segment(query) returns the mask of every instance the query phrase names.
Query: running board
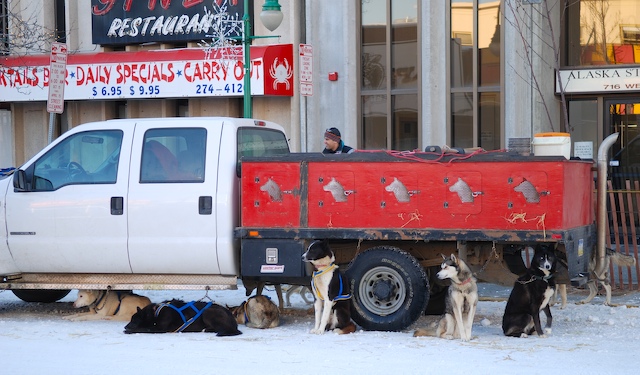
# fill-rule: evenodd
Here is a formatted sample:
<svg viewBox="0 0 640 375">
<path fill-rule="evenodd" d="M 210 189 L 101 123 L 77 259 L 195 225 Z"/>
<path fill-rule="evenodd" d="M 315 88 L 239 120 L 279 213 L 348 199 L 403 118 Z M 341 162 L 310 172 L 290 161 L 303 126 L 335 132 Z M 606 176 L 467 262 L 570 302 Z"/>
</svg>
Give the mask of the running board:
<svg viewBox="0 0 640 375">
<path fill-rule="evenodd" d="M 0 281 L 0 290 L 5 289 L 66 289 L 125 290 L 236 290 L 238 279 L 234 276 L 210 275 L 173 275 L 151 274 L 30 274 L 20 274 L 3 277 Z"/>
</svg>

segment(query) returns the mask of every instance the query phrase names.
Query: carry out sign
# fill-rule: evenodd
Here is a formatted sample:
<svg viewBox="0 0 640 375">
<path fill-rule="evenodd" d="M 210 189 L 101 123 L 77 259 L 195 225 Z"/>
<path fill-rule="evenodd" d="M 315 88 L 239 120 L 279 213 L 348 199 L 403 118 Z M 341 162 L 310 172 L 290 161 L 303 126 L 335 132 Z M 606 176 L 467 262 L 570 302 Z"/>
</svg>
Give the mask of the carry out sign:
<svg viewBox="0 0 640 375">
<path fill-rule="evenodd" d="M 67 59 L 64 100 L 165 98 L 223 96 L 227 97 L 244 95 L 244 67 L 241 46 L 216 50 L 194 49 L 181 49 L 135 52 L 117 52 L 69 55 Z M 49 64 L 49 55 L 0 58 L 0 102 L 47 101 L 52 76 Z M 289 44 L 251 47 L 251 95 L 293 96 L 293 46 Z"/>
</svg>

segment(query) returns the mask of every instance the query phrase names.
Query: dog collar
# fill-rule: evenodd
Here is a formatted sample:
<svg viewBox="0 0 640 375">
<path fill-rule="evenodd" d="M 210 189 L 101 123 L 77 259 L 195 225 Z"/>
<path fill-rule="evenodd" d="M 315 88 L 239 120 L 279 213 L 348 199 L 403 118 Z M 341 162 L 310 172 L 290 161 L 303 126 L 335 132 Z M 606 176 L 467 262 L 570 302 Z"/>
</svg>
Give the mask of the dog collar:
<svg viewBox="0 0 640 375">
<path fill-rule="evenodd" d="M 457 285 L 464 285 L 472 281 L 470 280 L 472 279 L 470 276 L 469 278 L 462 282 Z"/>
<path fill-rule="evenodd" d="M 313 273 L 313 277 L 317 277 L 336 268 L 336 265 L 333 263 L 329 264 L 331 265 L 325 266 L 323 267 L 325 268 L 319 269 Z"/>
<path fill-rule="evenodd" d="M 246 301 L 243 303 L 244 307 L 244 320 L 245 324 L 249 322 L 249 318 L 247 312 L 247 308 L 248 302 Z"/>
<path fill-rule="evenodd" d="M 99 297 L 92 304 L 94 307 L 93 307 L 96 312 L 102 310 L 106 305 L 106 301 L 105 297 L 106 297 L 109 291 L 108 290 L 106 291 L 101 291 L 101 293 Z M 98 306 L 103 299 L 105 299 L 105 302 L 102 307 L 98 307 Z"/>
<path fill-rule="evenodd" d="M 548 274 L 550 275 L 542 276 L 537 276 L 535 277 L 546 282 L 553 277 L 553 274 Z"/>
</svg>

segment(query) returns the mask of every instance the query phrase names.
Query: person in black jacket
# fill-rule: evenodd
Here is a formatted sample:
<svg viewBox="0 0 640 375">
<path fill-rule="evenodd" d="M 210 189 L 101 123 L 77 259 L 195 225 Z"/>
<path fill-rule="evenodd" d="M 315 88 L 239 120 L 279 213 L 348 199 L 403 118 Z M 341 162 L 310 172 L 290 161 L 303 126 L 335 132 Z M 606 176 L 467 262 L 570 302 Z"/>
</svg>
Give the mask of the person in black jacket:
<svg viewBox="0 0 640 375">
<path fill-rule="evenodd" d="M 324 135 L 324 139 L 325 149 L 321 152 L 324 154 L 339 154 L 343 153 L 347 154 L 352 153 L 356 150 L 351 147 L 346 145 L 341 139 L 341 133 L 337 128 L 333 127 L 326 130 Z"/>
</svg>

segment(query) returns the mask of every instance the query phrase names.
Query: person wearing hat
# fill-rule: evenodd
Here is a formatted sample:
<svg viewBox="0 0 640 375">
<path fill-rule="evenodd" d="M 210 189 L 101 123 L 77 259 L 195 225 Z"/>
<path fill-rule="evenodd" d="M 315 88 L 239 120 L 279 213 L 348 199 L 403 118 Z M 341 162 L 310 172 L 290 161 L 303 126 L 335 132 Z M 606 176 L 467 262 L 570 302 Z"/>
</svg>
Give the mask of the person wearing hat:
<svg viewBox="0 0 640 375">
<path fill-rule="evenodd" d="M 333 127 L 326 130 L 324 135 L 324 139 L 325 149 L 321 152 L 324 154 L 338 154 L 345 153 L 347 154 L 352 153 L 355 151 L 352 147 L 345 145 L 341 138 L 341 133 L 337 128 Z"/>
</svg>

